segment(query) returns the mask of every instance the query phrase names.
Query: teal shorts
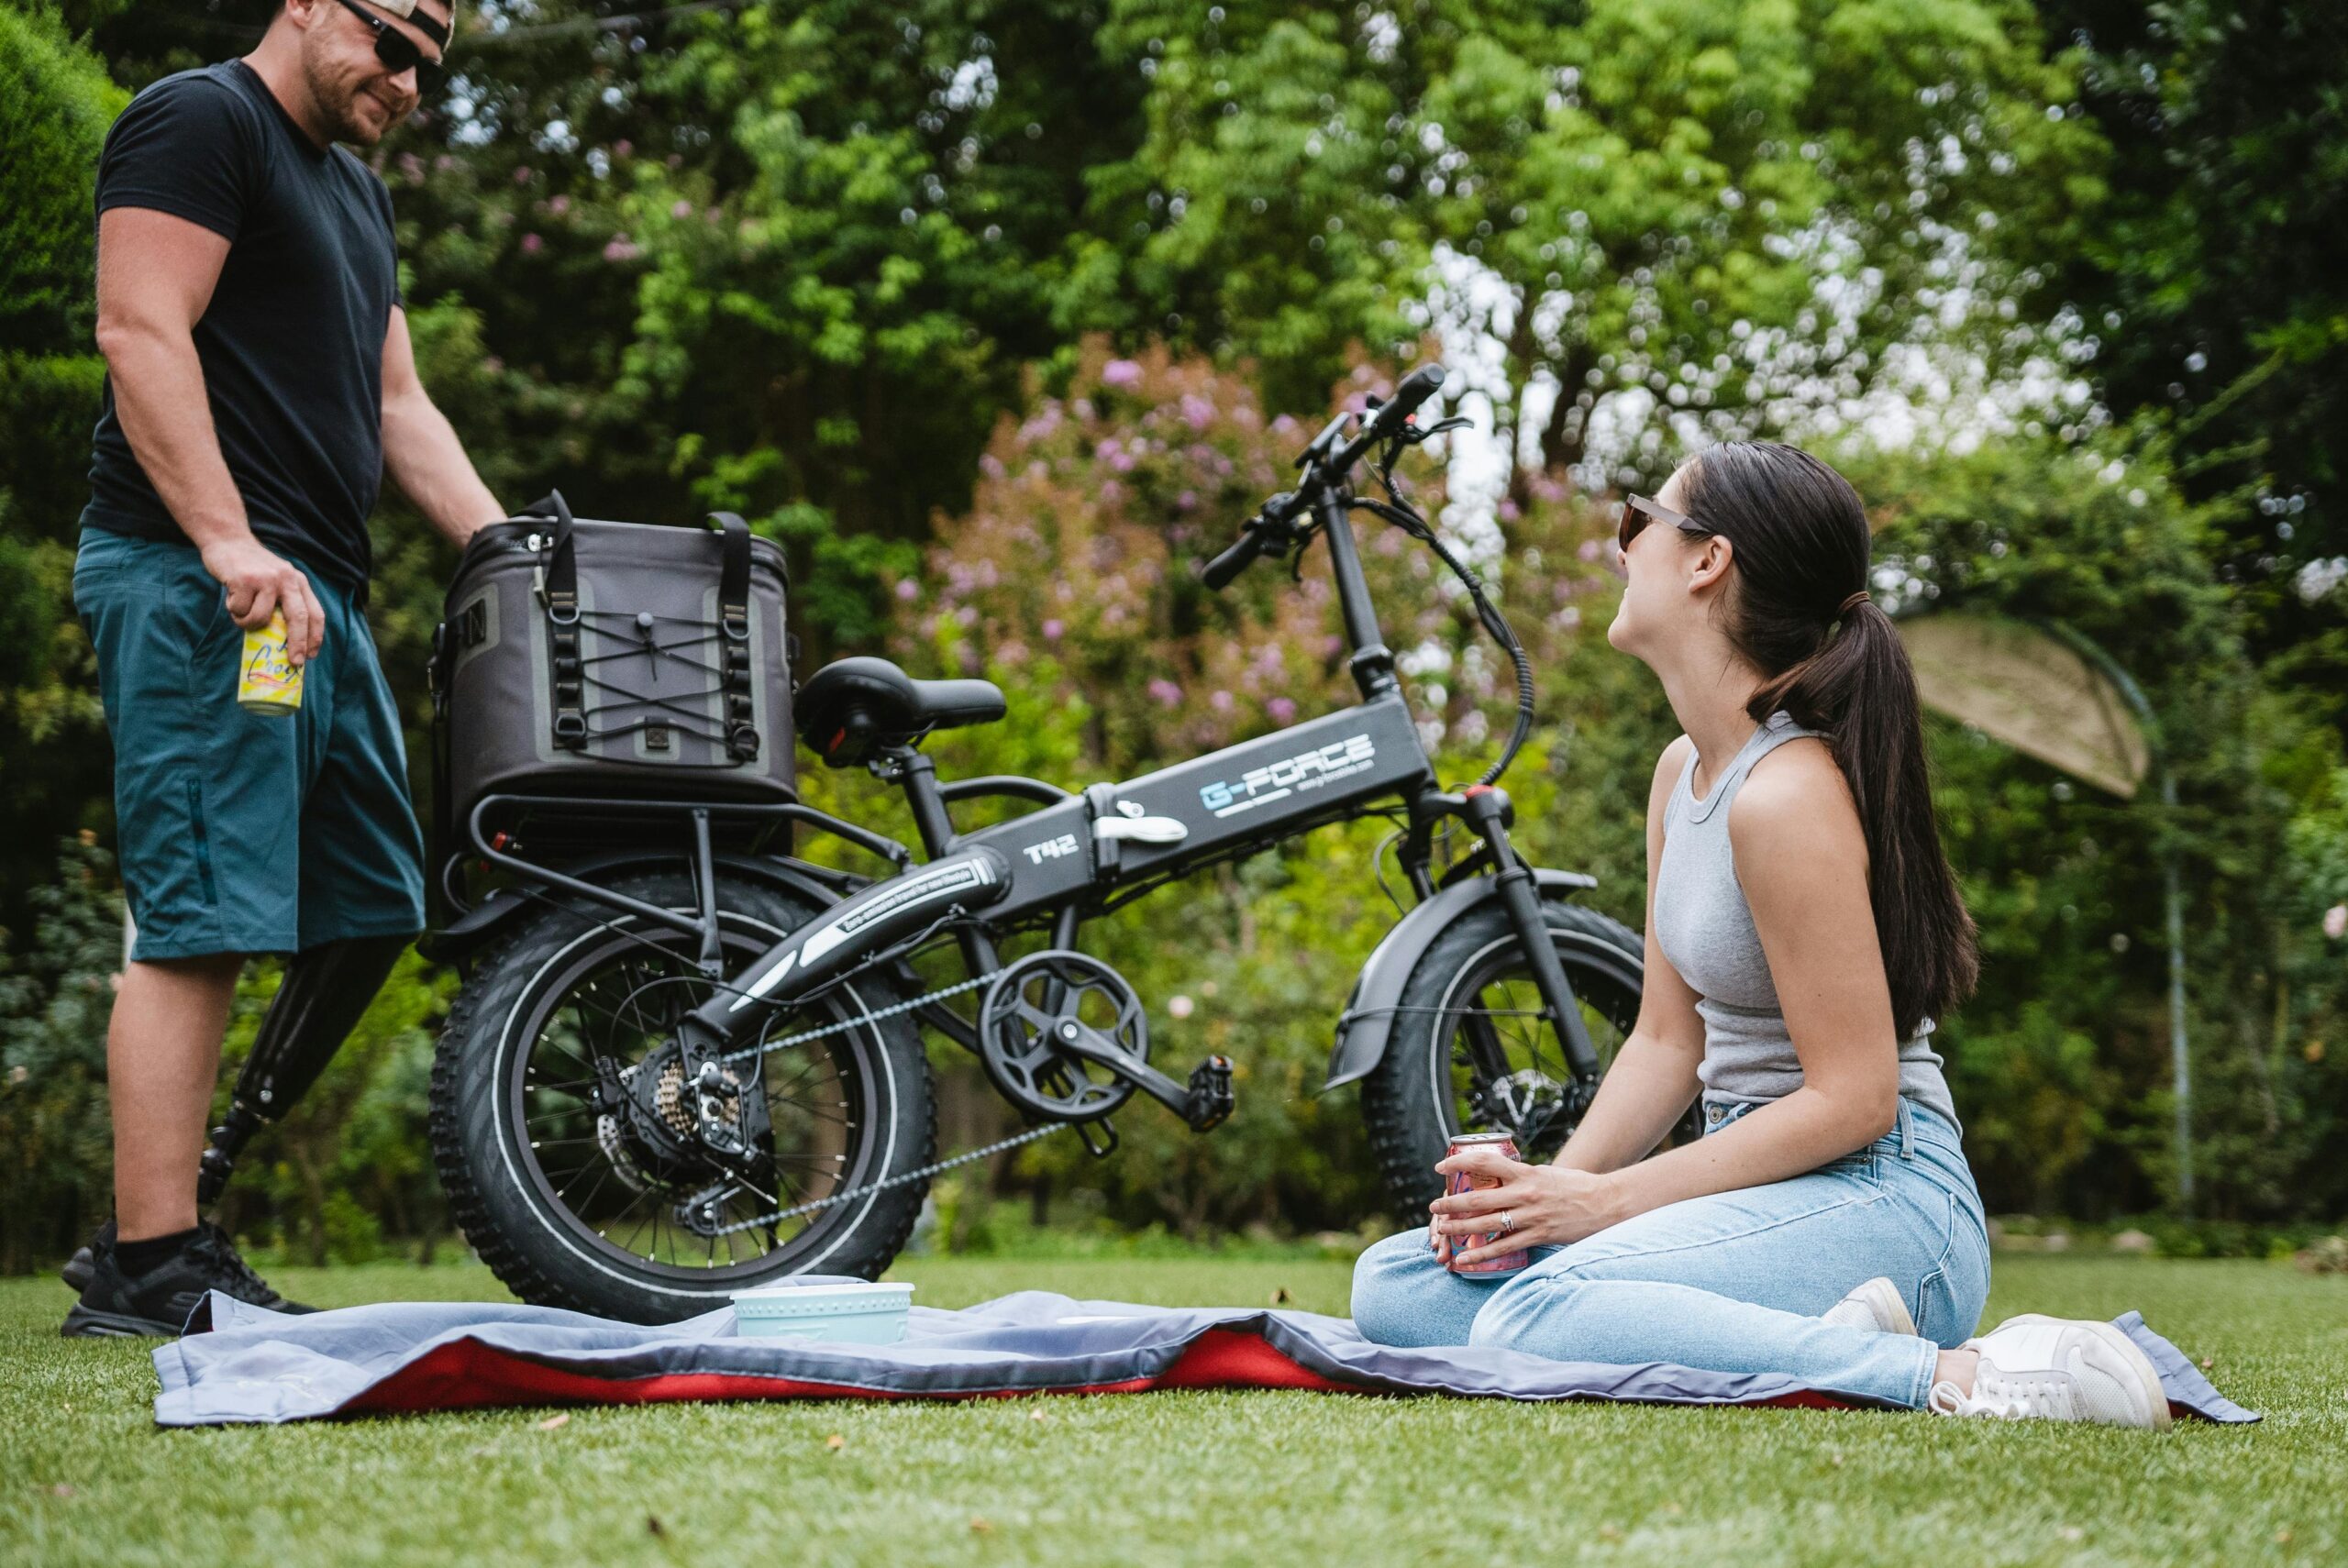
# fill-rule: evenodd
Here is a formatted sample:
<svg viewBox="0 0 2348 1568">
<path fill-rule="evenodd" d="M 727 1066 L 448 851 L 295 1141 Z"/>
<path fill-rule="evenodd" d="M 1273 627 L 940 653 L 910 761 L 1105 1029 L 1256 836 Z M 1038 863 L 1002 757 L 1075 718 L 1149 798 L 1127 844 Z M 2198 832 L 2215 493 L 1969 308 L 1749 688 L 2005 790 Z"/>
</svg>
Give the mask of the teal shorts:
<svg viewBox="0 0 2348 1568">
<path fill-rule="evenodd" d="M 408 794 L 401 723 L 365 619 L 349 594 L 305 567 L 327 621 L 320 654 L 305 668 L 302 708 L 290 718 L 248 713 L 236 701 L 243 636 L 194 547 L 92 530 L 82 533 L 72 581 L 76 611 L 96 650 L 105 717 L 114 741 L 119 866 L 137 933 L 132 957 L 142 960 L 299 951 L 338 940 L 415 933 L 424 925 L 422 844 Z"/>
</svg>

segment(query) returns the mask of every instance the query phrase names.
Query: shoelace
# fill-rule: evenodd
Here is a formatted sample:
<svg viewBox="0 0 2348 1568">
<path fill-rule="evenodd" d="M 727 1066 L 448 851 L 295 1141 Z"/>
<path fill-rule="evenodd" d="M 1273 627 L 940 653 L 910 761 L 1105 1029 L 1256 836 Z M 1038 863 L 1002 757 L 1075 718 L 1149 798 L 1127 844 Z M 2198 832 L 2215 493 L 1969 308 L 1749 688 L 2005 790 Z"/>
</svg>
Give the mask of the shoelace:
<svg viewBox="0 0 2348 1568">
<path fill-rule="evenodd" d="M 207 1264 L 207 1271 L 216 1278 L 225 1278 L 231 1286 L 227 1293 L 255 1306 L 268 1307 L 282 1299 L 242 1258 L 226 1234 L 208 1223 L 192 1249 Z"/>
<path fill-rule="evenodd" d="M 2002 1373 L 1984 1363 L 1977 1373 L 1977 1392 L 1966 1396 L 1954 1383 L 1937 1383 L 1930 1393 L 1932 1408 L 1945 1414 L 2010 1419 L 2042 1418 L 2066 1419 L 2071 1413 L 2069 1379 L 2056 1375 Z"/>
</svg>

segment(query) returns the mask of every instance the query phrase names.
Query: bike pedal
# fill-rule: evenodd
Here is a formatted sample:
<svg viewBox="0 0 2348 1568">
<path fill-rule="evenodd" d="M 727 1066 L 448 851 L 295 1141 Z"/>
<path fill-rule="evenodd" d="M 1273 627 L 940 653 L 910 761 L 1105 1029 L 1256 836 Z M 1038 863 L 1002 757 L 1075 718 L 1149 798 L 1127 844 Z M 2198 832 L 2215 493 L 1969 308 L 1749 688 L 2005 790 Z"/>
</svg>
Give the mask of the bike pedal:
<svg viewBox="0 0 2348 1568">
<path fill-rule="evenodd" d="M 1105 1158 L 1118 1148 L 1120 1139 L 1112 1122 L 1104 1117 L 1091 1122 L 1080 1122 L 1074 1125 L 1089 1154 L 1095 1158 Z M 1096 1143 L 1094 1131 L 1095 1126 L 1099 1129 L 1102 1141 Z"/>
<path fill-rule="evenodd" d="M 1194 1131 L 1202 1132 L 1221 1124 L 1235 1110 L 1235 1096 L 1232 1087 L 1233 1066 L 1229 1058 L 1219 1054 L 1209 1056 L 1195 1068 L 1190 1077 L 1188 1100 L 1184 1112 L 1185 1119 Z"/>
</svg>

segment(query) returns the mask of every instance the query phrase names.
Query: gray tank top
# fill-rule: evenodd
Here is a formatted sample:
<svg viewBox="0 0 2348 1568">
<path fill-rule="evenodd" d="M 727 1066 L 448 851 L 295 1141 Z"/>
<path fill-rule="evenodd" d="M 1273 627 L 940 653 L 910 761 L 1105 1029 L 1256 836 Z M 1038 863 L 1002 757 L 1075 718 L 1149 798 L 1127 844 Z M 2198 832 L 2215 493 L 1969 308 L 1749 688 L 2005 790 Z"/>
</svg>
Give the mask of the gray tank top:
<svg viewBox="0 0 2348 1568">
<path fill-rule="evenodd" d="M 1729 831 L 1729 806 L 1757 760 L 1789 740 L 1816 734 L 1781 711 L 1758 728 L 1726 766 L 1717 769 L 1706 799 L 1693 796 L 1694 760 L 1683 769 L 1665 809 L 1663 850 L 1656 878 L 1654 920 L 1659 949 L 1696 992 L 1706 1037 L 1700 1076 L 1708 1105 L 1775 1100 L 1801 1085 L 1802 1074 L 1751 912 L 1735 873 Z M 1928 1043 L 1935 1023 L 1927 1018 L 1899 1048 L 1900 1094 L 1957 1123 L 1940 1059 Z"/>
</svg>

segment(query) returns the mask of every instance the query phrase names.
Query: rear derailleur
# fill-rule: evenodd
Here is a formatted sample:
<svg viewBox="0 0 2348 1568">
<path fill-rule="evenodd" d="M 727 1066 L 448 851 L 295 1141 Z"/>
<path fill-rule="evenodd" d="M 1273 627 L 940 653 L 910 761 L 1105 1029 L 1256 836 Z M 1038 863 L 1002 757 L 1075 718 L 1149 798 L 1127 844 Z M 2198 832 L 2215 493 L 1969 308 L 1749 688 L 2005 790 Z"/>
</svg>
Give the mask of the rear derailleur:
<svg viewBox="0 0 2348 1568">
<path fill-rule="evenodd" d="M 714 1236 L 724 1218 L 727 1199 L 744 1190 L 770 1195 L 774 1182 L 773 1140 L 758 1057 L 729 1066 L 717 1048 L 676 1035 L 635 1065 L 625 1066 L 601 1053 L 594 1059 L 596 1077 L 592 1101 L 599 1146 L 623 1179 L 638 1190 L 656 1192 L 673 1199 L 673 1220 L 694 1235 Z"/>
</svg>

